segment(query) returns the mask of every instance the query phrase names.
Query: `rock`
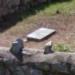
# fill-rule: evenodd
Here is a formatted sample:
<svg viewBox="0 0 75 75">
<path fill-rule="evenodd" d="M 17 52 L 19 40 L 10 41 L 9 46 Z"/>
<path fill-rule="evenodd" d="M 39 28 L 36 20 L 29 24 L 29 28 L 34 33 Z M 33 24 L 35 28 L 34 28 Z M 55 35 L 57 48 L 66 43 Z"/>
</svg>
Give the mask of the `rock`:
<svg viewBox="0 0 75 75">
<path fill-rule="evenodd" d="M 50 69 L 50 65 L 46 63 L 35 63 L 34 66 L 34 68 L 36 68 L 43 71 L 49 71 Z"/>
<path fill-rule="evenodd" d="M 30 71 L 30 75 L 43 75 L 42 71 L 41 71 L 37 69 L 31 69 Z"/>
<path fill-rule="evenodd" d="M 23 42 L 21 39 L 17 39 L 15 42 L 14 41 L 10 50 L 10 52 L 16 56 L 19 60 L 22 60 L 22 52 L 24 47 Z"/>
<path fill-rule="evenodd" d="M 9 69 L 12 70 L 10 69 L 14 67 L 14 65 L 15 65 L 19 63 L 19 62 L 15 56 L 10 52 L 6 51 L 6 52 L 1 51 L 0 54 L 0 75 L 10 75 L 10 73 Z"/>
<path fill-rule="evenodd" d="M 71 69 L 70 70 L 71 74 L 75 75 L 75 65 L 71 65 Z"/>
<path fill-rule="evenodd" d="M 34 68 L 32 64 L 27 64 L 23 66 L 22 67 L 24 71 L 25 75 L 43 75 L 42 71 L 36 68 Z"/>
<path fill-rule="evenodd" d="M 23 40 L 25 43 L 28 42 L 27 38 L 24 38 Z"/>
<path fill-rule="evenodd" d="M 2 62 L 7 63 L 18 63 L 19 61 L 12 53 L 7 51 L 6 52 L 2 52 L 1 50 L 0 55 L 0 63 L 4 63 Z"/>
<path fill-rule="evenodd" d="M 45 45 L 44 54 L 47 54 L 55 52 L 52 50 L 52 41 L 50 41 Z"/>
<path fill-rule="evenodd" d="M 0 63 L 0 75 L 5 75 L 6 73 L 6 69 L 5 71 L 4 64 L 2 63 Z"/>
<path fill-rule="evenodd" d="M 68 68 L 66 64 L 67 63 L 57 63 L 55 64 L 51 64 L 51 69 L 52 67 L 51 71 L 53 72 L 62 73 L 69 74 Z"/>
</svg>

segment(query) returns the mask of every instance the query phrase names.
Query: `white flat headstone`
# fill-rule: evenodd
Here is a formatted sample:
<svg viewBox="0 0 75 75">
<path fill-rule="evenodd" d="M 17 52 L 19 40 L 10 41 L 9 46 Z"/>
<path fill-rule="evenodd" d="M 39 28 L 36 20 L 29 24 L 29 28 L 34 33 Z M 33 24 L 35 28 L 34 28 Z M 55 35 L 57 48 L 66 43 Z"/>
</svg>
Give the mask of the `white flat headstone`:
<svg viewBox="0 0 75 75">
<path fill-rule="evenodd" d="M 55 32 L 55 30 L 53 29 L 44 28 L 40 28 L 35 31 L 27 35 L 28 40 L 29 39 L 40 40 L 41 40 Z"/>
</svg>

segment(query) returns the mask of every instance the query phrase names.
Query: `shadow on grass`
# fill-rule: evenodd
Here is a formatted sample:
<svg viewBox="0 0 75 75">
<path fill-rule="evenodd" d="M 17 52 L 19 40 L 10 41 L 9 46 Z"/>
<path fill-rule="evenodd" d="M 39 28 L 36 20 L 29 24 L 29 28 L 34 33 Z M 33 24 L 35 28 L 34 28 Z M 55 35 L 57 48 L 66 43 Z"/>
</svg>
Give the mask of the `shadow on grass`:
<svg viewBox="0 0 75 75">
<path fill-rule="evenodd" d="M 0 21 L 0 31 L 1 33 L 5 31 L 11 27 L 15 25 L 16 25 L 17 22 L 21 21 L 26 18 L 33 15 L 37 14 L 39 11 L 43 10 L 49 6 L 50 5 L 58 3 L 67 2 L 72 1 L 70 0 L 53 0 L 51 1 L 49 0 L 49 2 L 46 2 L 42 4 L 39 4 L 35 6 L 30 5 L 29 7 L 31 8 L 18 10 L 11 14 L 9 14 L 5 16 L 2 17 L 2 19 L 4 20 Z M 25 6 L 22 7 L 25 8 Z"/>
</svg>

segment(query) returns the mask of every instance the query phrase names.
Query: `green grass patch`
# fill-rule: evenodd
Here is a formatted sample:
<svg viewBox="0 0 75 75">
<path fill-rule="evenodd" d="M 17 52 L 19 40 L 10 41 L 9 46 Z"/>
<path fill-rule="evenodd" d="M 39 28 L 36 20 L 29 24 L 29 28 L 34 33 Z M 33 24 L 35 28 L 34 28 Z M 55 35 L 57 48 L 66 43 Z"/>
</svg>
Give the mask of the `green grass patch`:
<svg viewBox="0 0 75 75">
<path fill-rule="evenodd" d="M 44 15 L 49 15 L 47 16 L 51 15 L 56 14 L 57 9 L 59 11 L 61 12 L 59 13 L 67 14 L 71 14 L 73 12 L 74 14 L 75 10 L 75 0 L 66 0 L 68 1 L 58 2 L 60 1 L 52 3 L 51 3 L 46 6 L 43 5 L 44 9 L 45 10 L 41 10 L 41 7 L 40 10 L 39 14 Z M 37 11 L 38 13 L 38 10 Z"/>
<path fill-rule="evenodd" d="M 57 44 L 53 46 L 53 50 L 55 51 L 64 52 L 70 52 L 71 49 L 69 45 L 65 44 L 60 43 L 62 44 Z"/>
<path fill-rule="evenodd" d="M 61 12 L 59 13 L 68 14 L 75 13 L 75 0 L 60 0 L 62 1 L 58 0 L 57 1 L 49 3 L 41 4 L 37 6 L 30 7 L 27 11 L 24 11 L 21 13 L 17 15 L 22 19 L 24 19 L 25 17 L 25 19 L 30 16 L 33 16 L 34 18 L 34 15 L 41 16 L 49 16 L 57 14 L 57 11 Z"/>
</svg>

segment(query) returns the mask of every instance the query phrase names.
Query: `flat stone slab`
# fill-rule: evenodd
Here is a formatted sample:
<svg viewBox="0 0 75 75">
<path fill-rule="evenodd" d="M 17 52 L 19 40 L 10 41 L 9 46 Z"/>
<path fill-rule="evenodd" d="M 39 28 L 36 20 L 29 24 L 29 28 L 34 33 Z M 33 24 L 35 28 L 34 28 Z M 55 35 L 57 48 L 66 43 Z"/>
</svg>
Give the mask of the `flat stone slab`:
<svg viewBox="0 0 75 75">
<path fill-rule="evenodd" d="M 33 32 L 27 35 L 27 38 L 30 39 L 37 40 L 41 40 L 54 33 L 56 31 L 54 29 L 42 28 L 44 27 L 40 28 Z"/>
</svg>

